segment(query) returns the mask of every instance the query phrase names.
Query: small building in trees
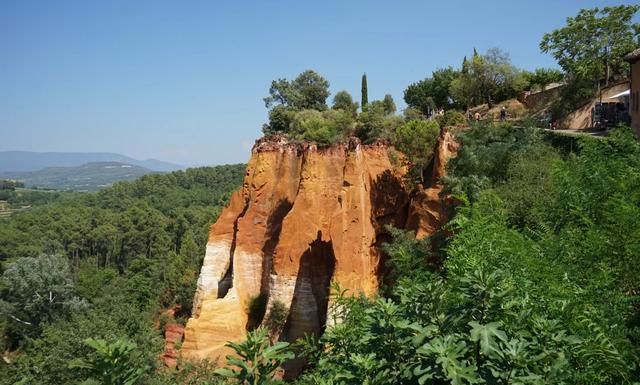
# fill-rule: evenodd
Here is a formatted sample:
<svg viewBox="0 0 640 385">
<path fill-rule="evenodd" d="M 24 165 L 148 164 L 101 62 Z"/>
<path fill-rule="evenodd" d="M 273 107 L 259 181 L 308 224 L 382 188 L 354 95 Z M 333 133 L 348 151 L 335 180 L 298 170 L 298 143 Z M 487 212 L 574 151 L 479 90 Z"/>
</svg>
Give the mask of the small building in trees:
<svg viewBox="0 0 640 385">
<path fill-rule="evenodd" d="M 636 136 L 640 137 L 640 48 L 633 51 L 624 57 L 625 60 L 630 63 L 631 68 L 630 72 L 631 76 L 630 93 L 630 101 L 629 112 L 631 120 L 631 126 L 635 132 Z"/>
</svg>

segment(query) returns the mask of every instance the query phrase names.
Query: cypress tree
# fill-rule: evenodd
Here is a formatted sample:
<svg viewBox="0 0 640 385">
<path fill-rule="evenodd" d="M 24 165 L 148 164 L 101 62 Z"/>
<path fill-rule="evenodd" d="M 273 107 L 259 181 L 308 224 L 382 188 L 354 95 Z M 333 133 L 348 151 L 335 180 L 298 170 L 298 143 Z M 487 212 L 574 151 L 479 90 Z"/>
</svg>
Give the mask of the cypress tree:
<svg viewBox="0 0 640 385">
<path fill-rule="evenodd" d="M 361 104 L 363 112 L 365 110 L 368 103 L 368 97 L 367 80 L 366 73 L 364 73 L 362 77 L 361 94 Z"/>
</svg>

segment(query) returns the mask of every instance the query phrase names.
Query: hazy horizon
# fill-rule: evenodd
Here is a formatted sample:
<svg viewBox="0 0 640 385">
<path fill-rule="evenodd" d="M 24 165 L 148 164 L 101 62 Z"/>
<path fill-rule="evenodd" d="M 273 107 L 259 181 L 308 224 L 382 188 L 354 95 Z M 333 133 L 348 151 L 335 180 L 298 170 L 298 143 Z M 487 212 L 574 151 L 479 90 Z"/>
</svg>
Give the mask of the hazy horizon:
<svg viewBox="0 0 640 385">
<path fill-rule="evenodd" d="M 630 1 L 549 1 L 520 2 L 500 1 L 475 2 L 451 1 L 434 4 L 417 1 L 396 2 L 330 1 L 310 5 L 291 1 L 265 2 L 191 2 L 187 3 L 110 1 L 106 2 L 63 1 L 1 2 L 0 12 L 0 151 L 77 152 L 114 152 L 137 159 L 156 159 L 186 166 L 244 162 L 268 115 L 262 100 L 273 78 L 293 78 L 305 69 L 314 69 L 330 81 L 332 95 L 343 88 L 359 99 L 361 73 L 367 72 L 370 100 L 379 99 L 389 92 L 402 109 L 402 92 L 407 85 L 426 77 L 437 67 L 459 66 L 464 56 L 498 47 L 510 53 L 513 64 L 521 68 L 556 67 L 554 58 L 539 51 L 538 44 L 543 34 L 564 25 L 567 17 L 576 15 L 578 9 L 634 2 Z"/>
</svg>

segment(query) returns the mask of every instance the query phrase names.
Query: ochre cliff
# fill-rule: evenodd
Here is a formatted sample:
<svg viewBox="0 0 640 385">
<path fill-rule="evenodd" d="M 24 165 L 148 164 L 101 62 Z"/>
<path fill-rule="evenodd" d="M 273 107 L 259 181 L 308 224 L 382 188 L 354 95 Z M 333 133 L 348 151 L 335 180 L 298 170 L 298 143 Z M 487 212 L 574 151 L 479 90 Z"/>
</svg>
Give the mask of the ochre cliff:
<svg viewBox="0 0 640 385">
<path fill-rule="evenodd" d="M 448 220 L 448 209 L 451 205 L 450 198 L 441 196 L 444 187 L 440 181 L 446 174 L 446 165 L 449 159 L 457 153 L 459 146 L 450 131 L 443 131 L 438 139 L 431 167 L 428 168 L 425 182 L 425 186 L 420 186 L 412 193 L 407 222 L 405 228 L 416 232 L 416 237 L 420 239 L 433 234 L 441 228 Z"/>
<path fill-rule="evenodd" d="M 327 319 L 329 286 L 332 280 L 350 292 L 371 295 L 376 292 L 383 275 L 384 261 L 379 245 L 388 239 L 384 228 L 386 224 L 416 230 L 421 237 L 430 234 L 442 223 L 444 212 L 439 211 L 443 201 L 438 191 L 426 193 L 413 203 L 403 181 L 405 169 L 399 165 L 397 153 L 391 156 L 392 149 L 383 144 L 363 145 L 353 138 L 348 144 L 336 145 L 323 149 L 307 144 L 292 144 L 282 140 L 260 140 L 254 146 L 242 189 L 233 194 L 230 202 L 211 229 L 195 299 L 193 316 L 186 325 L 182 354 L 187 359 L 223 359 L 228 352 L 224 346 L 227 341 L 243 340 L 247 329 L 262 322 L 248 310 L 262 299 L 266 300 L 267 318 L 274 302 L 285 306 L 286 320 L 277 333 L 279 339 L 292 341 L 306 333 L 321 333 Z M 443 175 L 445 162 L 455 150 L 451 136 L 445 132 L 439 140 L 431 177 L 435 186 L 439 177 Z"/>
</svg>

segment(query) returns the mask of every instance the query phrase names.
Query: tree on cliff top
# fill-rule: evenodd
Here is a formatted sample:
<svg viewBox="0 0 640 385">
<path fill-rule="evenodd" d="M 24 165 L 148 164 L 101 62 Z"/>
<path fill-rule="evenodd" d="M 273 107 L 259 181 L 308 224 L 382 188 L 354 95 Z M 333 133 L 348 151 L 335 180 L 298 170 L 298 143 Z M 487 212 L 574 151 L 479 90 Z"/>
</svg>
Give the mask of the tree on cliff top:
<svg viewBox="0 0 640 385">
<path fill-rule="evenodd" d="M 426 116 L 430 116 L 436 108 L 457 108 L 457 104 L 451 94 L 450 89 L 451 84 L 456 78 L 460 76 L 460 72 L 450 67 L 438 69 L 432 72 L 432 77 L 421 80 L 408 86 L 404 92 L 404 101 L 411 107 L 419 109 Z M 466 67 L 466 57 L 462 67 Z"/>
<path fill-rule="evenodd" d="M 374 100 L 368 104 L 367 108 L 358 115 L 357 123 L 355 133 L 356 136 L 361 139 L 363 143 L 371 143 L 377 140 L 391 140 L 396 129 L 403 123 L 403 119 L 391 112 L 392 109 L 388 99 L 386 104 L 384 101 Z"/>
<path fill-rule="evenodd" d="M 311 109 L 322 111 L 327 109 L 326 100 L 330 94 L 329 89 L 329 82 L 319 74 L 312 70 L 306 70 L 299 75 L 292 82 L 285 79 L 273 80 L 269 92 L 269 96 L 264 98 L 265 105 L 268 109 L 275 105 L 283 105 L 286 107 L 290 107 L 296 110 Z"/>
<path fill-rule="evenodd" d="M 306 70 L 292 81 L 284 79 L 280 79 L 272 81 L 268 96 L 263 99 L 266 107 L 270 109 L 269 114 L 269 123 L 262 128 L 265 133 L 280 132 L 288 132 L 290 124 L 296 111 L 308 109 L 322 111 L 327 110 L 326 100 L 330 94 L 329 89 L 329 82 L 319 74 L 312 70 Z"/>
<path fill-rule="evenodd" d="M 354 101 L 351 95 L 346 91 L 340 91 L 335 94 L 333 100 L 333 104 L 332 109 L 345 111 L 349 113 L 354 117 L 357 116 L 358 103 Z"/>
<path fill-rule="evenodd" d="M 583 9 L 574 17 L 569 17 L 565 26 L 544 35 L 539 45 L 542 52 L 551 53 L 561 67 L 570 75 L 579 78 L 597 81 L 603 78 L 607 81 L 617 75 L 628 75 L 629 65 L 623 60 L 623 56 L 638 46 L 637 40 L 640 35 L 640 24 L 632 22 L 633 17 L 640 9 L 640 5 L 621 5 L 611 7 Z"/>
<path fill-rule="evenodd" d="M 396 111 L 396 105 L 393 98 L 390 94 L 386 94 L 384 97 L 383 101 L 382 101 L 385 113 L 389 115 L 395 113 Z"/>
<path fill-rule="evenodd" d="M 441 129 L 435 120 L 411 120 L 401 126 L 395 131 L 393 141 L 395 146 L 406 155 L 409 167 L 409 177 L 415 182 L 424 182 L 423 178 L 424 171 L 433 157 L 435 145 Z"/>
<path fill-rule="evenodd" d="M 366 108 L 368 103 L 368 96 L 367 77 L 365 72 L 362 76 L 361 87 L 361 104 L 363 112 Z"/>
<path fill-rule="evenodd" d="M 431 116 L 436 107 L 432 90 L 434 81 L 431 78 L 427 78 L 411 84 L 404 90 L 404 100 L 409 107 L 419 110 L 423 115 L 428 117 Z"/>
<path fill-rule="evenodd" d="M 483 55 L 475 54 L 471 60 L 467 60 L 466 66 L 459 76 L 450 82 L 450 89 L 453 99 L 467 106 L 471 106 L 484 103 L 492 104 L 515 96 L 526 87 L 525 81 L 521 71 L 511 64 L 508 53 L 496 48 L 491 48 Z"/>
</svg>

